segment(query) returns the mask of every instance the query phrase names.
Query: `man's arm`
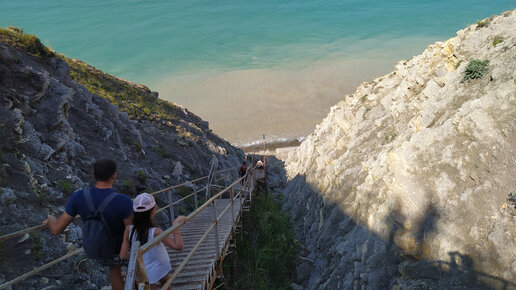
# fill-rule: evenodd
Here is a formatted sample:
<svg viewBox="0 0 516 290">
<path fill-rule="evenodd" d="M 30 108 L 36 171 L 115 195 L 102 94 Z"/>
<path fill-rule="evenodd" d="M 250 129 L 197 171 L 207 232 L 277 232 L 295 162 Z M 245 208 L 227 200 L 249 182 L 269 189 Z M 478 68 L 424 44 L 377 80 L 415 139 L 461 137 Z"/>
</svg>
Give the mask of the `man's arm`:
<svg viewBox="0 0 516 290">
<path fill-rule="evenodd" d="M 120 251 L 119 256 L 121 259 L 125 259 L 129 258 L 129 242 L 128 238 L 129 236 L 129 232 L 130 226 L 126 226 L 124 233 L 123 241 L 121 246 L 121 250 Z"/>
<path fill-rule="evenodd" d="M 124 224 L 124 226 L 128 226 L 133 224 L 133 218 L 132 213 L 129 217 L 123 220 Z"/>
<path fill-rule="evenodd" d="M 48 217 L 44 222 L 43 220 L 43 224 L 47 224 L 50 230 L 54 235 L 58 235 L 64 232 L 64 231 L 69 224 L 73 221 L 74 217 L 69 215 L 65 212 L 62 213 L 60 217 L 56 219 L 54 216 L 48 216 Z"/>
</svg>

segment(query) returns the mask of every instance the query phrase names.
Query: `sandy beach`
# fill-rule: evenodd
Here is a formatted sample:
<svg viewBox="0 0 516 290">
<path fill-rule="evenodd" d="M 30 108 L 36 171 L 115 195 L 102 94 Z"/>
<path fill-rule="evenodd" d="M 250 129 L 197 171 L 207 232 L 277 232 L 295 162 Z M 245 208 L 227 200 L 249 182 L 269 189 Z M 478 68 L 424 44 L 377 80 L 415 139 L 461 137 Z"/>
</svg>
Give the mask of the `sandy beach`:
<svg viewBox="0 0 516 290">
<path fill-rule="evenodd" d="M 160 97 L 180 104 L 209 122 L 213 131 L 236 145 L 243 145 L 262 138 L 263 133 L 267 139 L 294 138 L 308 135 L 329 111 L 330 107 L 338 102 L 347 93 L 352 92 L 357 85 L 391 69 L 393 64 L 391 60 L 377 61 L 373 62 L 366 59 L 356 59 L 354 60 L 336 60 L 316 63 L 298 70 L 281 70 L 265 69 L 243 70 L 220 73 L 209 72 L 166 78 L 151 87 L 160 92 Z"/>
</svg>

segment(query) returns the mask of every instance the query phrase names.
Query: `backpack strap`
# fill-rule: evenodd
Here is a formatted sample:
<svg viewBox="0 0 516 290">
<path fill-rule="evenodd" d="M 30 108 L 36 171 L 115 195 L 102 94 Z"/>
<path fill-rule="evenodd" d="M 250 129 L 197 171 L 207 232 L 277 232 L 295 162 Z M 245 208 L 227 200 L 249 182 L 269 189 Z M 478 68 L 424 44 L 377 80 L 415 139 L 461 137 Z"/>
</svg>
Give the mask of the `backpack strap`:
<svg viewBox="0 0 516 290">
<path fill-rule="evenodd" d="M 117 195 L 117 193 L 113 192 L 107 196 L 99 206 L 98 211 L 101 213 L 103 213 L 104 210 L 108 205 Z"/>
<path fill-rule="evenodd" d="M 87 203 L 88 207 L 91 212 L 97 211 L 102 214 L 104 210 L 111 201 L 115 198 L 117 194 L 113 192 L 107 196 L 99 206 L 97 210 L 95 207 L 91 196 L 91 191 L 89 188 L 83 190 L 83 193 Z"/>
<path fill-rule="evenodd" d="M 98 211 L 99 214 L 102 222 L 103 222 L 109 235 L 111 236 L 111 231 L 109 225 L 106 220 L 104 216 L 104 210 L 108 205 L 117 195 L 117 193 L 113 192 L 107 196 L 102 202 L 99 206 Z"/>
<path fill-rule="evenodd" d="M 105 219 L 103 212 L 104 210 L 108 205 L 117 195 L 117 193 L 113 192 L 106 197 L 99 206 L 97 210 L 93 203 L 92 197 L 91 195 L 91 191 L 88 187 L 88 189 L 83 190 L 84 195 L 89 209 L 90 211 L 89 217 L 93 217 L 100 216 L 100 218 L 106 229 L 109 235 L 111 235 L 111 231 L 107 222 Z"/>
<path fill-rule="evenodd" d="M 83 193 L 86 200 L 87 205 L 90 211 L 91 212 L 97 211 L 94 205 L 92 200 L 90 188 L 88 188 L 83 190 Z M 91 213 L 89 214 L 91 215 Z"/>
</svg>

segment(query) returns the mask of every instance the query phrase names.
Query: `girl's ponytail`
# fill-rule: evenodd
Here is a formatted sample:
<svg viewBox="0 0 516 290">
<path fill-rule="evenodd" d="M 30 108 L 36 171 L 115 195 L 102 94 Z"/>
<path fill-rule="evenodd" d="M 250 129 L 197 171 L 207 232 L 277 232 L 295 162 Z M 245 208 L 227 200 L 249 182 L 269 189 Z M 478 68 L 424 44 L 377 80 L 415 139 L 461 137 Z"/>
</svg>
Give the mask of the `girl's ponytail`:
<svg viewBox="0 0 516 290">
<path fill-rule="evenodd" d="M 135 231 L 137 235 L 137 240 L 140 241 L 141 245 L 145 244 L 148 241 L 149 229 L 155 227 L 155 226 L 152 220 L 152 213 L 153 209 L 143 212 L 134 212 L 133 223 L 133 227 L 130 236 L 129 241 L 131 241 Z"/>
<path fill-rule="evenodd" d="M 143 193 L 135 197 L 133 204 L 133 209 L 134 213 L 133 222 L 133 227 L 130 236 L 129 241 L 131 241 L 135 231 L 137 235 L 137 239 L 141 244 L 145 244 L 148 241 L 149 229 L 155 226 L 152 220 L 152 214 L 156 204 L 153 196 L 147 193 Z"/>
</svg>

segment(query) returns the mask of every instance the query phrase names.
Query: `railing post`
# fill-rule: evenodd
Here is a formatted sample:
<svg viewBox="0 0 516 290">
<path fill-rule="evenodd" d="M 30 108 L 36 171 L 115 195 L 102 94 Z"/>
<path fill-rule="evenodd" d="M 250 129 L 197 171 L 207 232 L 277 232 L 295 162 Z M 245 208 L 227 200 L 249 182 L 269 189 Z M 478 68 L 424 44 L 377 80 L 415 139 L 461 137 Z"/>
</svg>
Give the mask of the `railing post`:
<svg viewBox="0 0 516 290">
<path fill-rule="evenodd" d="M 174 213 L 174 207 L 172 197 L 172 193 L 170 189 L 168 191 L 168 198 L 170 207 L 169 208 L 170 222 L 170 224 L 171 226 L 175 218 Z"/>
<path fill-rule="evenodd" d="M 217 260 L 220 256 L 219 241 L 218 227 L 218 223 L 216 206 L 215 201 L 217 199 L 214 199 L 212 203 L 213 207 L 213 213 L 215 225 L 215 245 L 217 257 Z"/>
<path fill-rule="evenodd" d="M 132 290 L 134 286 L 135 278 L 137 269 L 137 265 L 140 247 L 140 242 L 138 241 L 134 241 L 131 248 L 129 261 L 126 278 L 125 281 L 125 285 L 124 290 Z"/>
<path fill-rule="evenodd" d="M 234 204 L 234 194 L 233 187 L 231 187 L 230 192 L 231 211 L 232 219 L 232 228 L 235 221 Z"/>
<path fill-rule="evenodd" d="M 195 209 L 199 208 L 198 207 L 198 202 L 197 193 L 195 193 L 194 196 L 194 201 Z"/>
<path fill-rule="evenodd" d="M 209 196 L 210 190 L 210 186 L 213 175 L 212 176 L 213 172 L 213 168 L 214 164 L 211 165 L 213 166 L 211 166 L 207 181 L 205 197 L 207 201 L 210 197 Z"/>
<path fill-rule="evenodd" d="M 209 193 L 210 195 L 210 183 L 209 180 L 206 186 L 206 190 L 205 193 L 206 201 L 210 198 Z"/>
</svg>

